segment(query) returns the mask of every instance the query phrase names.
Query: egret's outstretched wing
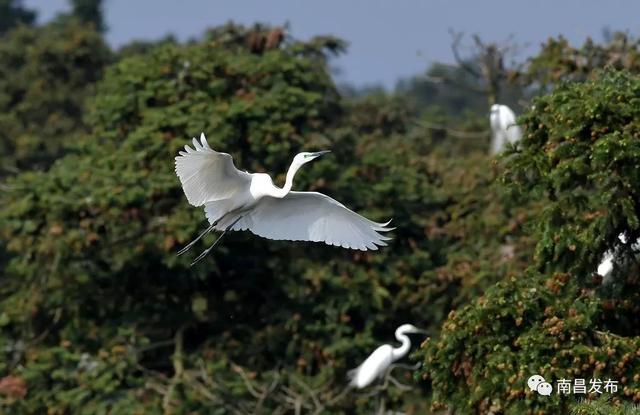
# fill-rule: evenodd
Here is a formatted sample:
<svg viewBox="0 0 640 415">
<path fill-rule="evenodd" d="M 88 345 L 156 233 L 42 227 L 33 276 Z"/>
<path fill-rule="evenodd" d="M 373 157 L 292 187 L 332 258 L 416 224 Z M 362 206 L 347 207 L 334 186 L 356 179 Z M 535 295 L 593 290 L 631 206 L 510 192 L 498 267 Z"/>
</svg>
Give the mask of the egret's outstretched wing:
<svg viewBox="0 0 640 415">
<path fill-rule="evenodd" d="M 175 171 L 181 182 L 185 194 L 189 203 L 195 206 L 200 206 L 209 201 L 228 199 L 238 192 L 247 188 L 250 184 L 251 177 L 249 173 L 240 171 L 234 166 L 232 158 L 229 154 L 215 151 L 208 144 L 203 132 L 199 141 L 193 137 L 193 148 L 186 144 L 185 151 L 179 151 L 180 155 L 175 158 Z"/>
<path fill-rule="evenodd" d="M 377 245 L 382 246 L 387 244 L 383 241 L 390 239 L 379 234 L 393 229 L 387 227 L 388 223 L 376 223 L 350 210 L 332 198 L 317 192 L 290 192 L 283 198 L 263 197 L 252 211 L 246 213 L 240 221 L 234 226 L 232 230 L 249 230 L 255 234 L 270 239 L 281 240 L 322 242 L 346 248 L 365 250 L 369 249 L 374 250 L 378 249 Z"/>
<path fill-rule="evenodd" d="M 369 385 L 377 378 L 383 376 L 385 372 L 389 367 L 393 361 L 392 354 L 392 347 L 389 345 L 382 345 L 377 348 L 362 364 L 353 370 L 349 371 L 347 375 L 350 381 L 350 385 L 359 388 L 363 388 Z"/>
</svg>

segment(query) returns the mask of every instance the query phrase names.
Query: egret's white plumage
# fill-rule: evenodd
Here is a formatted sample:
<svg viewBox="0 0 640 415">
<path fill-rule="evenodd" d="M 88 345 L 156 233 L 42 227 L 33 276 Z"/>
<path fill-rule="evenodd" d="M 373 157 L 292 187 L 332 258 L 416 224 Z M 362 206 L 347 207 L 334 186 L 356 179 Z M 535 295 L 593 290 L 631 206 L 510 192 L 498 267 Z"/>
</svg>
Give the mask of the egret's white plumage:
<svg viewBox="0 0 640 415">
<path fill-rule="evenodd" d="M 374 250 L 386 245 L 384 241 L 390 239 L 379 234 L 392 230 L 387 223 L 377 223 L 363 217 L 326 195 L 315 192 L 299 192 L 291 191 L 294 176 L 302 165 L 328 152 L 302 153 L 295 156 L 287 173 L 284 188 L 277 188 L 268 174 L 242 172 L 235 167 L 231 155 L 212 150 L 203 133 L 199 140 L 193 139 L 193 148 L 187 145 L 176 159 L 175 168 L 188 201 L 195 206 L 204 206 L 206 216 L 211 225 L 198 239 L 210 230 L 248 230 L 255 234 L 269 239 L 282 240 L 322 242 L 351 249 Z"/>
<path fill-rule="evenodd" d="M 175 169 L 182 183 L 183 189 L 189 203 L 195 206 L 200 206 L 209 201 L 229 200 L 251 184 L 251 175 L 235 168 L 231 155 L 215 151 L 211 149 L 203 133 L 200 142 L 194 137 L 193 142 L 195 150 L 185 144 L 185 151 L 179 152 L 180 156 L 176 157 Z"/>
<path fill-rule="evenodd" d="M 611 272 L 613 269 L 616 257 L 616 250 L 610 249 L 604 253 L 601 261 L 597 268 L 597 273 L 603 277 L 603 283 L 606 284 L 612 280 Z M 631 249 L 636 252 L 640 250 L 640 239 L 631 245 Z M 623 244 L 627 244 L 627 237 L 622 233 L 618 234 L 618 238 Z"/>
<path fill-rule="evenodd" d="M 396 329 L 395 334 L 396 339 L 402 344 L 397 348 L 387 344 L 380 346 L 359 366 L 348 373 L 350 381 L 350 385 L 357 388 L 365 388 L 378 378 L 382 377 L 390 367 L 392 363 L 406 355 L 409 351 L 411 346 L 411 342 L 407 334 L 412 333 L 425 333 L 411 324 L 404 324 Z"/>
<path fill-rule="evenodd" d="M 613 268 L 613 254 L 611 251 L 607 251 L 603 256 L 603 258 L 597 269 L 597 273 L 602 276 L 605 277 L 610 273 Z"/>
<path fill-rule="evenodd" d="M 494 104 L 491 106 L 490 119 L 490 124 L 492 132 L 491 150 L 491 154 L 497 154 L 503 151 L 506 147 L 507 142 L 513 144 L 520 140 L 522 137 L 522 130 L 520 126 L 516 124 L 516 115 L 508 106 L 499 104 Z"/>
</svg>

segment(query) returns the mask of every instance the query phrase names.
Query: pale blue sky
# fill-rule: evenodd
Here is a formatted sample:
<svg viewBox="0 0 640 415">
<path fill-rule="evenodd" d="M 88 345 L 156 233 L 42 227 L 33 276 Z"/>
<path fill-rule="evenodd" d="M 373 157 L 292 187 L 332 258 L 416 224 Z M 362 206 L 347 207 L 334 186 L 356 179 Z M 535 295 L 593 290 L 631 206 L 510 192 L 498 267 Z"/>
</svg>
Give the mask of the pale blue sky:
<svg viewBox="0 0 640 415">
<path fill-rule="evenodd" d="M 535 52 L 543 40 L 562 33 L 572 42 L 581 42 L 589 35 L 599 40 L 604 27 L 614 30 L 628 30 L 633 34 L 638 34 L 638 17 L 640 13 L 640 1 L 630 0 L 510 0 L 315 0 L 106 0 L 106 19 L 109 30 L 107 37 L 111 45 L 118 46 L 133 39 L 154 39 L 173 32 L 180 39 L 198 36 L 207 27 L 219 25 L 230 20 L 247 24 L 262 22 L 276 25 L 289 22 L 294 36 L 305 39 L 317 34 L 332 34 L 346 39 L 350 45 L 347 54 L 333 62 L 342 71 L 338 78 L 338 82 L 348 82 L 358 86 L 377 84 L 393 87 L 399 78 L 422 73 L 431 61 L 452 62 L 450 28 L 470 34 L 477 33 L 487 41 L 502 41 L 513 35 L 516 42 L 530 45 L 523 55 Z M 66 0 L 24 0 L 27 6 L 37 9 L 43 22 L 68 8 Z"/>
</svg>

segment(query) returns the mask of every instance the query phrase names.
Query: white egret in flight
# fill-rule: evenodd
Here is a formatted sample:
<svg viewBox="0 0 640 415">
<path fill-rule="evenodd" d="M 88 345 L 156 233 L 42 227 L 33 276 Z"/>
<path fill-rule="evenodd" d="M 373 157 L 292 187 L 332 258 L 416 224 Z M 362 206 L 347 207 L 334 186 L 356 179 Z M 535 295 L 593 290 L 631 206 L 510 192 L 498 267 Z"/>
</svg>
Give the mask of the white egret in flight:
<svg viewBox="0 0 640 415">
<path fill-rule="evenodd" d="M 175 159 L 175 169 L 189 203 L 195 206 L 203 206 L 210 226 L 178 253 L 185 253 L 195 242 L 214 229 L 222 232 L 219 238 L 196 259 L 194 263 L 203 258 L 229 230 L 248 230 L 257 235 L 273 240 L 314 241 L 351 249 L 374 250 L 386 245 L 384 241 L 390 239 L 378 233 L 392 230 L 387 223 L 374 222 L 352 211 L 330 197 L 318 192 L 300 192 L 291 190 L 295 174 L 301 166 L 329 152 L 325 151 L 300 153 L 295 156 L 286 175 L 284 187 L 275 187 L 269 174 L 240 171 L 234 166 L 231 155 L 212 150 L 202 132 L 200 141 L 193 137 L 193 148 L 187 145 Z"/>
<path fill-rule="evenodd" d="M 491 150 L 491 154 L 494 155 L 504 151 L 507 142 L 513 144 L 521 139 L 522 135 L 522 130 L 520 126 L 516 124 L 516 115 L 507 105 L 494 104 L 491 106 L 490 119 L 490 124 L 492 132 Z"/>
<path fill-rule="evenodd" d="M 348 373 L 350 381 L 350 385 L 359 389 L 364 388 L 371 384 L 375 379 L 383 377 L 386 372 L 392 363 L 405 356 L 409 351 L 411 346 L 411 342 L 407 334 L 414 333 L 426 333 L 426 331 L 417 328 L 410 324 L 404 324 L 396 329 L 395 334 L 396 339 L 401 342 L 401 346 L 395 348 L 388 344 L 380 346 L 359 366 Z"/>
</svg>

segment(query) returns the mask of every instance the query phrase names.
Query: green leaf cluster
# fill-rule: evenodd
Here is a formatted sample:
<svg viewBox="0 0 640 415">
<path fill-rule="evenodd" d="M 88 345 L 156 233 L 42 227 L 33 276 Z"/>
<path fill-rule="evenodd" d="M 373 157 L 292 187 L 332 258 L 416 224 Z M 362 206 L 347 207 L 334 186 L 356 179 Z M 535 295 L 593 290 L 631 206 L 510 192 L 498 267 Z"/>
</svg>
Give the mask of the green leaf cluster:
<svg viewBox="0 0 640 415">
<path fill-rule="evenodd" d="M 75 20 L 70 18 L 36 27 L 20 26 L 4 34 L 0 39 L 0 154 L 1 160 L 0 177 L 24 170 L 47 168 L 56 159 L 73 147 L 75 143 L 83 139 L 87 129 L 83 116 L 86 100 L 93 95 L 95 82 L 101 78 L 105 66 L 112 61 L 112 53 L 99 33 Z"/>
<path fill-rule="evenodd" d="M 553 93 L 535 100 L 530 110 L 520 120 L 527 130 L 524 139 L 504 157 L 504 185 L 521 198 L 539 199 L 543 205 L 530 227 L 537 242 L 532 264 L 526 271 L 498 283 L 477 300 L 450 315 L 439 338 L 426 344 L 421 352 L 424 360 L 423 376 L 430 379 L 434 392 L 434 408 L 449 406 L 463 413 L 531 413 L 568 410 L 574 397 L 542 397 L 529 390 L 525 382 L 533 374 L 541 374 L 548 380 L 590 378 L 614 379 L 620 382 L 619 398 L 640 400 L 637 318 L 639 307 L 637 272 L 633 244 L 638 234 L 638 159 L 640 78 L 626 72 L 604 71 L 591 81 L 561 85 Z M 619 265 L 611 280 L 604 282 L 594 271 L 605 251 L 619 246 Z M 626 244 L 617 237 L 622 233 L 629 238 Z"/>
</svg>

